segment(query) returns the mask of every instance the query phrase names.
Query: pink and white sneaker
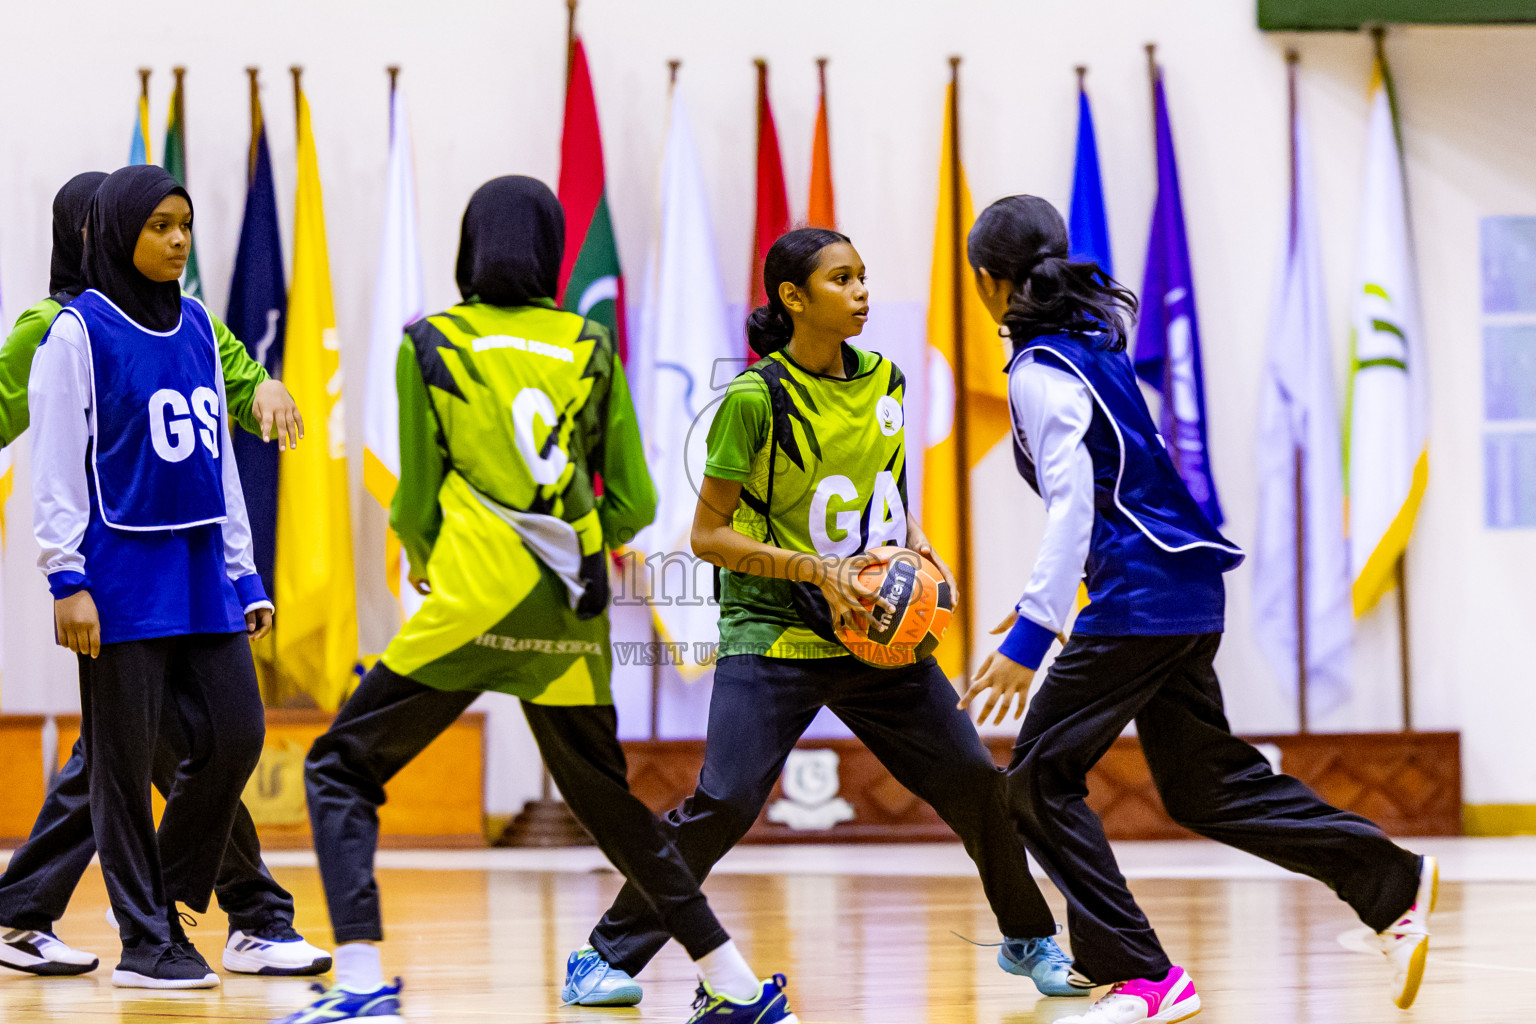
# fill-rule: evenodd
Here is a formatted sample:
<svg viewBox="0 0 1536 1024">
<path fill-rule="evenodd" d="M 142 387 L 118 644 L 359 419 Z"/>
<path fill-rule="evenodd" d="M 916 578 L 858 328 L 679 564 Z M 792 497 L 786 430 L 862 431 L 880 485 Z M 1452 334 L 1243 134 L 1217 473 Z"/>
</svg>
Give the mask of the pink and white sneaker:
<svg viewBox="0 0 1536 1024">
<path fill-rule="evenodd" d="M 1423 856 L 1419 886 L 1414 903 L 1395 924 L 1375 936 L 1380 948 L 1394 971 L 1394 1002 L 1398 1008 L 1406 1010 L 1414 1003 L 1424 974 L 1429 946 L 1428 919 L 1437 902 L 1439 878 L 1438 863 L 1434 857 Z"/>
<path fill-rule="evenodd" d="M 1095 1002 L 1085 1014 L 1059 1018 L 1054 1024 L 1169 1024 L 1190 1019 L 1200 1012 L 1201 1004 L 1192 980 L 1185 970 L 1175 964 L 1162 981 L 1134 980 L 1114 985 L 1107 994 Z"/>
</svg>

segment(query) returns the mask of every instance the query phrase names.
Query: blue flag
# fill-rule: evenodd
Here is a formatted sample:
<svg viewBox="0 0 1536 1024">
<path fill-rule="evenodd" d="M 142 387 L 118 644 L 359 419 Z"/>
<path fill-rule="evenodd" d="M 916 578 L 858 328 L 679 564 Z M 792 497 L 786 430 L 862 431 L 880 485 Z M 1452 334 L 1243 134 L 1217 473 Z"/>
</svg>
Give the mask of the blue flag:
<svg viewBox="0 0 1536 1024">
<path fill-rule="evenodd" d="M 1212 475 L 1207 441 L 1205 399 L 1194 291 L 1171 130 L 1160 71 L 1154 86 L 1158 185 L 1141 296 L 1141 308 L 1133 361 L 1138 375 L 1159 390 L 1162 397 L 1160 428 L 1169 453 L 1186 486 L 1213 525 L 1221 526 L 1223 518 Z"/>
<path fill-rule="evenodd" d="M 248 190 L 229 300 L 227 326 L 242 340 L 251 356 L 276 378 L 281 372 L 286 306 L 286 291 L 275 192 L 269 152 L 260 107 L 253 107 L 253 128 L 248 169 Z M 275 594 L 273 577 L 279 456 L 275 440 L 263 443 L 259 437 L 239 430 L 234 432 L 233 443 L 252 532 L 255 562 L 268 594 Z"/>
<path fill-rule="evenodd" d="M 1113 264 L 1092 112 L 1086 90 L 1079 88 L 1079 116 L 1074 175 L 1069 221 L 1070 258 L 1092 260 L 1109 276 L 1113 277 Z"/>
</svg>

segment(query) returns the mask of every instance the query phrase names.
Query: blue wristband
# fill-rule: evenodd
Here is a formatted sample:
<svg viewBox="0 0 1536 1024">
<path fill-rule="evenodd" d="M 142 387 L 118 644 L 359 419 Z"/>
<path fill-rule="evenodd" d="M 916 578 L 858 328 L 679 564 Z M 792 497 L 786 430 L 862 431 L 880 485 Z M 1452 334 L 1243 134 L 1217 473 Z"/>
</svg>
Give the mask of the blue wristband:
<svg viewBox="0 0 1536 1024">
<path fill-rule="evenodd" d="M 89 580 L 85 574 L 71 570 L 62 570 L 49 574 L 48 578 L 50 591 L 56 600 L 61 600 L 89 588 Z"/>
<path fill-rule="evenodd" d="M 246 610 L 257 604 L 269 603 L 269 599 L 266 593 L 260 576 L 256 574 L 249 574 L 238 578 L 233 581 L 239 603 L 242 609 Z"/>
<path fill-rule="evenodd" d="M 1033 670 L 1038 668 L 1056 637 L 1056 632 L 1020 614 L 998 649 L 1000 653 L 1020 665 Z"/>
</svg>

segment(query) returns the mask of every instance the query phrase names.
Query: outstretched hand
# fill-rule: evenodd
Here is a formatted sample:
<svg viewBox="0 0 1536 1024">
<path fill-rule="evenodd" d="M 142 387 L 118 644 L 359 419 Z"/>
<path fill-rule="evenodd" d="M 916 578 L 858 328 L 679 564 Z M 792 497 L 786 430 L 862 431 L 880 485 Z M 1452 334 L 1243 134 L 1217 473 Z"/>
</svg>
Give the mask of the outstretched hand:
<svg viewBox="0 0 1536 1024">
<path fill-rule="evenodd" d="M 996 716 L 992 724 L 1001 724 L 1012 708 L 1012 715 L 1016 720 L 1024 711 L 1036 670 L 1020 665 L 998 651 L 994 651 L 986 657 L 958 705 L 963 711 L 984 692 L 991 691 L 977 718 L 978 724 L 985 724 L 990 713 L 996 708 Z M 1017 618 L 1017 611 L 1011 611 L 992 631 L 993 635 L 1009 632 Z"/>
</svg>

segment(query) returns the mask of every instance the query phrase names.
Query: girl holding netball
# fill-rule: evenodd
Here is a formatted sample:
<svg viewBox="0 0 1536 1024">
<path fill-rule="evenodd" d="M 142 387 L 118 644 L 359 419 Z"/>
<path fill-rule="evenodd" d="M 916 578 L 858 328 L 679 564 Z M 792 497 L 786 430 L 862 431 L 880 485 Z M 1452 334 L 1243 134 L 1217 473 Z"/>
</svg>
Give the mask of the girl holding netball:
<svg viewBox="0 0 1536 1024">
<path fill-rule="evenodd" d="M 866 552 L 882 545 L 907 546 L 937 560 L 907 505 L 902 403 L 906 379 L 890 360 L 847 343 L 862 332 L 869 310 L 864 264 L 846 235 L 807 227 L 779 237 L 765 257 L 764 282 L 769 301 L 748 320 L 748 340 L 762 359 L 731 382 L 708 430 L 706 465 L 691 535 L 696 554 L 720 567 L 720 643 L 710 707 L 705 757 L 696 792 L 667 818 L 685 860 L 700 880 L 755 822 L 795 744 L 823 706 L 834 711 L 907 789 L 931 804 L 960 837 L 975 863 L 1004 937 L 1000 963 L 1051 995 L 1081 994 L 1068 980 L 1068 961 L 1053 939 L 1056 924 L 1029 872 L 1024 849 L 1004 811 L 1002 778 L 971 722 L 954 704 L 954 689 L 932 656 L 901 668 L 870 668 L 832 638 L 831 624 L 862 624 L 873 593 L 858 582 L 859 572 L 874 561 Z M 660 919 L 636 888 L 628 885 L 590 936 L 590 947 L 572 954 L 564 999 L 587 1006 L 637 1002 L 641 991 L 632 979 L 668 940 Z M 706 1004 L 730 1012 L 728 994 L 704 990 Z"/>
<path fill-rule="evenodd" d="M 1262 754 L 1229 732 L 1213 662 L 1224 625 L 1224 573 L 1239 564 L 1243 554 L 1207 521 L 1175 470 L 1125 357 L 1125 317 L 1135 313 L 1135 298 L 1092 263 L 1069 261 L 1067 230 L 1058 212 L 1042 198 L 1012 195 L 984 210 L 969 234 L 968 251 L 979 296 L 1013 345 L 1008 371 L 1015 456 L 1020 475 L 1046 502 L 1048 517 L 1039 555 L 1016 611 L 999 627 L 1003 645 L 985 660 L 961 706 L 989 691 L 980 716 L 1019 714 L 1042 659 L 1072 611 L 1079 583 L 1085 576 L 1090 603 L 1028 706 L 1008 775 L 1009 809 L 1031 849 L 1068 900 L 1076 978 L 1114 987 L 1083 1015 L 1063 1018 L 1057 1024 L 1124 1024 L 1182 1021 L 1201 1006 L 1191 976 L 1170 961 L 1124 883 L 1099 820 L 1085 803 L 1087 773 L 1132 720 L 1165 808 L 1175 821 L 1198 833 L 1325 882 L 1370 926 L 1395 973 L 1394 1000 L 1400 1008 L 1412 1005 L 1422 976 L 1437 875 L 1435 860 L 1398 848 L 1371 821 L 1329 806 L 1296 779 L 1273 772 Z"/>
</svg>

